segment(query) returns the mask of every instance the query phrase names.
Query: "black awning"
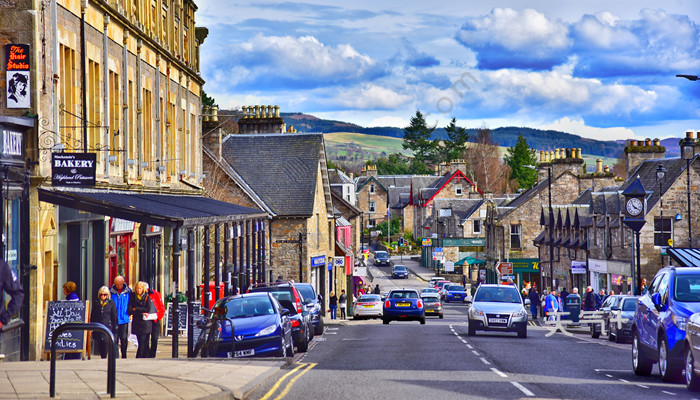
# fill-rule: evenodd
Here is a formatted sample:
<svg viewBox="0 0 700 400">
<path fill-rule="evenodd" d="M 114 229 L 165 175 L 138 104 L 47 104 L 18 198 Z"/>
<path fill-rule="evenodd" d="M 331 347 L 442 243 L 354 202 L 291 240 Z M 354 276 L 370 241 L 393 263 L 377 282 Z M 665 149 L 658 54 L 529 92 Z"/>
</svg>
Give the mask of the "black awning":
<svg viewBox="0 0 700 400">
<path fill-rule="evenodd" d="M 668 247 L 667 252 L 671 258 L 672 258 L 677 262 L 683 267 L 700 267 L 700 249 L 691 248 L 678 248 Z"/>
<path fill-rule="evenodd" d="M 533 244 L 536 246 L 538 246 L 540 245 L 544 242 L 545 238 L 545 232 L 543 231 L 533 240 Z"/>
<path fill-rule="evenodd" d="M 119 218 L 136 222 L 166 227 L 186 227 L 207 225 L 258 218 L 266 218 L 268 214 L 260 210 L 219 201 L 200 196 L 176 195 L 104 190 L 84 189 L 80 191 L 74 190 L 56 190 L 39 188 L 39 200 L 50 203 L 92 213 Z"/>
</svg>

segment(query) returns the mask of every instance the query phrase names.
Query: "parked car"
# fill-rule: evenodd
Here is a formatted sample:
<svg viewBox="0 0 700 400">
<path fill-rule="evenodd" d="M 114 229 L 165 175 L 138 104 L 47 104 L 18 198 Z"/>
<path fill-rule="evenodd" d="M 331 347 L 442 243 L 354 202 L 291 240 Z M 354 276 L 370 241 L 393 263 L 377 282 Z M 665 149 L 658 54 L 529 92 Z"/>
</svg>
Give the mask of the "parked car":
<svg viewBox="0 0 700 400">
<path fill-rule="evenodd" d="M 437 315 L 441 319 L 443 319 L 443 308 L 438 293 L 427 293 L 423 292 L 421 295 L 421 299 L 423 300 L 423 304 L 426 316 L 431 315 Z"/>
<path fill-rule="evenodd" d="M 607 331 L 609 326 L 609 322 L 612 312 L 613 307 L 619 310 L 620 302 L 626 296 L 622 295 L 611 295 L 606 298 L 601 305 L 598 310 L 601 315 L 601 318 L 604 322 L 601 324 L 590 324 L 590 333 L 592 338 L 598 338 L 602 331 L 602 326 L 605 326 Z M 596 319 L 599 319 L 597 316 Z"/>
<path fill-rule="evenodd" d="M 685 363 L 684 371 L 685 371 L 684 377 L 688 390 L 695 392 L 700 391 L 700 312 L 699 312 L 692 315 L 687 322 L 686 328 Z"/>
<path fill-rule="evenodd" d="M 289 316 L 292 327 L 292 336 L 299 352 L 303 352 L 307 351 L 309 343 L 314 336 L 314 331 L 309 312 L 304 303 L 303 297 L 292 282 L 285 283 L 261 283 L 253 285 L 248 292 L 269 292 L 277 299 L 282 306 L 289 310 Z"/>
<path fill-rule="evenodd" d="M 465 290 L 464 286 L 460 285 L 446 285 L 445 302 L 448 303 L 451 301 L 455 301 L 462 302 L 467 296 L 466 290 Z"/>
<path fill-rule="evenodd" d="M 646 294 L 639 298 L 632 326 L 632 347 L 633 369 L 637 375 L 650 375 L 654 363 L 658 363 L 661 376 L 664 381 L 673 381 L 680 377 L 688 356 L 686 349 L 686 333 L 687 323 L 691 315 L 700 311 L 700 269 L 691 267 L 670 267 L 662 268 L 655 276 Z"/>
<path fill-rule="evenodd" d="M 383 307 L 380 295 L 374 294 L 366 294 L 360 296 L 353 304 L 352 310 L 354 319 L 375 318 L 383 317 Z"/>
<path fill-rule="evenodd" d="M 399 320 L 418 320 L 421 324 L 425 324 L 425 315 L 423 303 L 418 292 L 412 289 L 402 289 L 398 290 L 391 290 L 383 306 L 383 323 L 388 325 L 390 321 Z"/>
<path fill-rule="evenodd" d="M 429 287 L 435 287 L 436 283 L 440 281 L 446 281 L 446 279 L 442 277 L 436 276 L 435 276 L 431 278 L 430 279 L 428 286 L 429 284 Z"/>
<path fill-rule="evenodd" d="M 631 339 L 632 325 L 635 312 L 638 300 L 638 296 L 625 296 L 619 304 L 620 305 L 611 307 L 612 312 L 616 314 L 616 318 L 610 319 L 608 323 L 608 330 L 609 340 L 619 343 L 626 340 Z M 621 321 L 615 321 L 618 317 Z"/>
<path fill-rule="evenodd" d="M 407 279 L 408 277 L 408 271 L 404 265 L 394 265 L 392 272 L 392 278 L 400 278 Z"/>
<path fill-rule="evenodd" d="M 387 252 L 385 251 L 376 251 L 375 254 L 375 259 L 374 263 L 376 267 L 383 266 L 391 266 L 391 263 L 390 258 Z"/>
<path fill-rule="evenodd" d="M 230 296 L 217 300 L 212 309 L 212 321 L 218 321 L 219 327 L 214 355 L 218 357 L 249 357 L 272 356 L 286 357 L 294 355 L 292 328 L 289 316 L 289 311 L 285 308 L 269 293 L 248 293 L 235 296 Z M 232 342 L 231 326 L 235 332 L 236 340 Z M 219 322 L 223 319 L 230 323 Z"/>
<path fill-rule="evenodd" d="M 324 323 L 322 313 L 321 296 L 317 294 L 314 287 L 309 283 L 295 283 L 294 285 L 304 298 L 304 302 L 310 314 L 311 322 L 314 328 L 314 335 L 322 335 L 324 330 Z"/>
<path fill-rule="evenodd" d="M 476 291 L 470 308 L 468 312 L 468 336 L 474 336 L 477 330 L 511 332 L 517 332 L 519 338 L 526 338 L 527 334 L 528 314 L 522 302 L 522 299 L 516 287 L 511 285 L 481 284 Z"/>
</svg>

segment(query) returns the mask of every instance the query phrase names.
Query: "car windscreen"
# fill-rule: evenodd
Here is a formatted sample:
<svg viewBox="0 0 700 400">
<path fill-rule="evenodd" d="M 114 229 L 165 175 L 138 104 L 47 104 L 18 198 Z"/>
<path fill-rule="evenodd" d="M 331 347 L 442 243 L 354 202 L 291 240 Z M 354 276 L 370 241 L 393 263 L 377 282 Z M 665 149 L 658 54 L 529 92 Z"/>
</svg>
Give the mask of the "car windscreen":
<svg viewBox="0 0 700 400">
<path fill-rule="evenodd" d="M 364 295 L 359 297 L 358 302 L 377 302 L 381 301 L 381 299 L 379 295 Z"/>
<path fill-rule="evenodd" d="M 437 293 L 437 289 L 433 288 L 423 288 L 422 291 L 422 293 Z"/>
<path fill-rule="evenodd" d="M 477 291 L 474 302 L 492 302 L 515 303 L 521 303 L 521 298 L 517 290 L 513 286 L 507 287 L 482 287 Z"/>
<path fill-rule="evenodd" d="M 463 286 L 459 285 L 451 285 L 448 287 L 448 291 L 463 291 L 465 290 Z"/>
<path fill-rule="evenodd" d="M 637 299 L 631 299 L 625 299 L 622 305 L 621 311 L 635 311 L 636 309 Z"/>
<path fill-rule="evenodd" d="M 311 286 L 301 285 L 297 286 L 295 285 L 296 288 L 300 293 L 304 299 L 315 299 L 314 291 L 312 287 Z"/>
<path fill-rule="evenodd" d="M 406 268 L 404 266 L 400 266 L 399 264 L 399 266 L 395 266 L 394 269 L 395 271 L 399 271 L 401 272 L 406 271 Z"/>
<path fill-rule="evenodd" d="M 691 302 L 700 302 L 700 273 L 696 274 L 677 274 L 676 277 L 674 298 L 678 301 Z"/>
<path fill-rule="evenodd" d="M 439 300 L 437 296 L 421 296 L 422 299 L 427 302 L 439 302 Z"/>
<path fill-rule="evenodd" d="M 388 253 L 384 252 L 377 252 L 376 254 L 376 258 L 388 258 Z"/>
<path fill-rule="evenodd" d="M 238 297 L 227 301 L 224 307 L 226 318 L 244 318 L 257 316 L 274 314 L 275 311 L 271 301 L 267 296 L 261 296 L 259 297 Z"/>
<path fill-rule="evenodd" d="M 395 299 L 415 298 L 414 299 L 420 298 L 416 292 L 410 291 L 395 291 L 391 293 L 390 298 Z"/>
</svg>

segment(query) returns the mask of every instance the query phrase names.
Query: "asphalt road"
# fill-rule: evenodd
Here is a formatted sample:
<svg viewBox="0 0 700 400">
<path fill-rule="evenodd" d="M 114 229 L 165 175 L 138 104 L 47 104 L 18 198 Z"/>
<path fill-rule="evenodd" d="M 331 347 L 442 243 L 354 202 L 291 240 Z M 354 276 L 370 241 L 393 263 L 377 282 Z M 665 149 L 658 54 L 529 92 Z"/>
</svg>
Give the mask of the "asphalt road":
<svg viewBox="0 0 700 400">
<path fill-rule="evenodd" d="M 446 304 L 444 320 L 429 316 L 426 326 L 415 322 L 393 322 L 389 325 L 382 325 L 381 320 L 351 321 L 345 326 L 330 327 L 323 336 L 315 338 L 309 351 L 296 356 L 294 364 L 263 383 L 249 398 L 254 399 L 458 399 L 518 399 L 522 398 L 587 399 L 700 399 L 700 395 L 688 392 L 683 384 L 662 383 L 656 367 L 651 377 L 637 377 L 631 370 L 631 345 L 611 343 L 604 336 L 597 340 L 580 333 L 570 337 L 559 332 L 547 337 L 550 330 L 544 327 L 529 326 L 527 339 L 520 339 L 513 333 L 479 333 L 474 337 L 467 337 L 466 306 L 461 304 Z M 391 268 L 372 268 L 376 280 L 383 292 L 395 287 L 420 288 L 427 285 L 413 276 L 407 280 L 396 281 L 387 278 Z"/>
</svg>

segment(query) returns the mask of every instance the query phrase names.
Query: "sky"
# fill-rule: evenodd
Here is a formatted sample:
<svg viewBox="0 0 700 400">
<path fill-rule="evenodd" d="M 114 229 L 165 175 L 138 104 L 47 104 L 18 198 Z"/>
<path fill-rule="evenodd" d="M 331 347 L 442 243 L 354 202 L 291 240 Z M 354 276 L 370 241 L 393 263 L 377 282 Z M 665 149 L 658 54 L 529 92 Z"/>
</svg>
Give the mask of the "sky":
<svg viewBox="0 0 700 400">
<path fill-rule="evenodd" d="M 400 1 L 358 0 L 347 3 L 327 1 L 287 2 L 271 1 L 197 0 L 196 26 L 206 26 L 210 31 L 200 50 L 202 75 L 206 82 L 204 89 L 225 110 L 250 105 L 281 105 L 281 112 L 299 112 L 360 125 L 406 127 L 418 109 L 426 116 L 429 124 L 444 127 L 455 117 L 459 126 L 470 128 L 516 126 L 558 130 L 601 140 L 680 137 L 688 130 L 700 131 L 700 82 L 677 78 L 676 74 L 700 75 L 700 2 L 696 0 L 590 0 Z"/>
</svg>

